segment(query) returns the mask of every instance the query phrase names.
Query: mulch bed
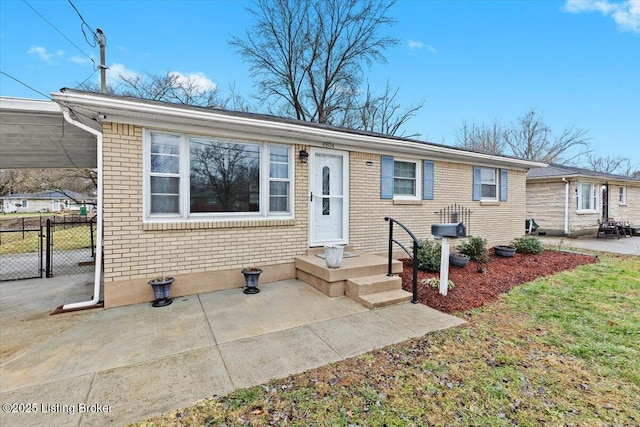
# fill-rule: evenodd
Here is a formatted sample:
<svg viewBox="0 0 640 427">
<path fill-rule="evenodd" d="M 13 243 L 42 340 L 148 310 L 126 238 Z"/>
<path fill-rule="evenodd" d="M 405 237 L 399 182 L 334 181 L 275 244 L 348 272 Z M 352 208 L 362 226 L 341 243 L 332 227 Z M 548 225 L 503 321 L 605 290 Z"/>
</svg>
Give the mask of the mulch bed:
<svg viewBox="0 0 640 427">
<path fill-rule="evenodd" d="M 470 261 L 466 267 L 449 267 L 449 278 L 456 286 L 448 291 L 447 296 L 441 295 L 437 287 L 433 287 L 419 283 L 424 278 L 439 278 L 439 273 L 418 271 L 418 301 L 423 304 L 446 313 L 450 313 L 469 310 L 483 305 L 496 299 L 500 294 L 507 293 L 512 288 L 523 283 L 528 282 L 538 277 L 552 275 L 560 271 L 573 269 L 580 265 L 598 262 L 597 258 L 590 255 L 550 250 L 546 250 L 537 255 L 516 253 L 514 257 L 508 258 L 496 256 L 492 248 L 491 255 L 487 273 L 477 273 L 477 263 Z M 410 259 L 405 259 L 403 271 L 401 275 L 404 290 L 412 292 L 412 265 Z"/>
</svg>

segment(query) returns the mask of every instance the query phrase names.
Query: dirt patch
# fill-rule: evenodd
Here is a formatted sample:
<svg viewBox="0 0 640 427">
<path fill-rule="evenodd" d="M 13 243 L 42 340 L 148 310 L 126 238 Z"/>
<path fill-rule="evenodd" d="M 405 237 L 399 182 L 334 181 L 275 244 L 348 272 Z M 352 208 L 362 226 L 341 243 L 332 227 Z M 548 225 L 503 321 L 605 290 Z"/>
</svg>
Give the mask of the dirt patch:
<svg viewBox="0 0 640 427">
<path fill-rule="evenodd" d="M 537 255 L 516 253 L 513 257 L 508 258 L 496 256 L 491 248 L 487 273 L 478 273 L 477 263 L 472 261 L 465 267 L 449 267 L 449 280 L 453 281 L 455 287 L 449 290 L 446 296 L 439 294 L 438 288 L 420 284 L 421 280 L 425 278 L 439 278 L 439 273 L 418 271 L 418 301 L 423 304 L 446 313 L 451 313 L 467 310 L 481 306 L 496 299 L 501 294 L 506 293 L 513 287 L 532 280 L 538 277 L 551 275 L 560 271 L 573 269 L 580 265 L 594 263 L 598 261 L 596 257 L 589 255 L 550 250 L 546 250 Z M 401 275 L 404 290 L 412 292 L 412 267 L 411 260 L 405 258 L 403 271 Z"/>
</svg>

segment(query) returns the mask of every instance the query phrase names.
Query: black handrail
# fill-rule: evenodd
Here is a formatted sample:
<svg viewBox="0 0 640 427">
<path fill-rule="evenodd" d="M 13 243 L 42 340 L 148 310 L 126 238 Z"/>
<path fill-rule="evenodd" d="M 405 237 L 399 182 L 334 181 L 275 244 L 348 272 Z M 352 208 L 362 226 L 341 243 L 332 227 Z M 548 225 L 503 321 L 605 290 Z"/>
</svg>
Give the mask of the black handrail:
<svg viewBox="0 0 640 427">
<path fill-rule="evenodd" d="M 387 276 L 393 276 L 392 271 L 392 251 L 393 243 L 398 244 L 409 256 L 412 260 L 413 268 L 413 278 L 412 289 L 413 297 L 411 302 L 414 304 L 418 304 L 417 287 L 417 255 L 418 249 L 422 247 L 422 245 L 416 237 L 408 228 L 398 221 L 390 217 L 383 218 L 390 223 L 389 231 L 388 252 L 388 271 Z M 413 255 L 399 242 L 393 238 L 393 223 L 396 223 L 406 231 L 413 240 Z"/>
</svg>

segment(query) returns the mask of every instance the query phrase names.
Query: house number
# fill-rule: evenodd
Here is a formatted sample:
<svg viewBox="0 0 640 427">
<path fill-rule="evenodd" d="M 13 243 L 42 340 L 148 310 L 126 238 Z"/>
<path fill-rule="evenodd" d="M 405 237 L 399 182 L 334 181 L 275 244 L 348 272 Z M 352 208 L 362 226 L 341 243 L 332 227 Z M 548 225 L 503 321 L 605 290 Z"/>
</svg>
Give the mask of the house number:
<svg viewBox="0 0 640 427">
<path fill-rule="evenodd" d="M 335 148 L 335 144 L 330 142 L 323 142 L 322 145 L 324 148 L 328 148 L 333 149 Z"/>
</svg>

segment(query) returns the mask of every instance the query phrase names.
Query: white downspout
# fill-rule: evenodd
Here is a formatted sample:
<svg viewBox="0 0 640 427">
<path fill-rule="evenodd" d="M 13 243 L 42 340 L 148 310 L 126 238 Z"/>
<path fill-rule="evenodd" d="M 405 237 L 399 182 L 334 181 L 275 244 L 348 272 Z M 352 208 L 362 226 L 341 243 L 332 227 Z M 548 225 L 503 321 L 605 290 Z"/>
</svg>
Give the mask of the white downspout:
<svg viewBox="0 0 640 427">
<path fill-rule="evenodd" d="M 102 267 L 103 224 L 103 133 L 72 119 L 67 109 L 63 109 L 63 116 L 67 122 L 96 136 L 97 140 L 97 167 L 98 171 L 97 176 L 97 235 L 95 257 L 94 291 L 92 300 L 62 305 L 64 310 L 83 308 L 95 305 L 99 302 Z"/>
<path fill-rule="evenodd" d="M 565 184 L 565 196 L 564 219 L 564 234 L 568 236 L 569 234 L 569 201 L 570 185 L 569 181 L 564 178 L 566 177 L 562 177 L 562 180 Z"/>
</svg>

